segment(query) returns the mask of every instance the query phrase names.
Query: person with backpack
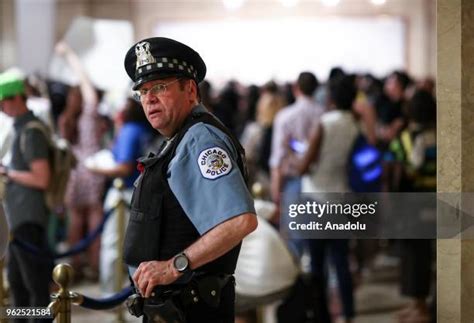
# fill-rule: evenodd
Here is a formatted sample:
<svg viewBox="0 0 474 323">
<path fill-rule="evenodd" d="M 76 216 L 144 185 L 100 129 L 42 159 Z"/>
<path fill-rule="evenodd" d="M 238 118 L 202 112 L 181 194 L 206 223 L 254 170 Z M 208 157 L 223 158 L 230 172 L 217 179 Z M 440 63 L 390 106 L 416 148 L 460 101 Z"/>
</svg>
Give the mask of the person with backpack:
<svg viewBox="0 0 474 323">
<path fill-rule="evenodd" d="M 0 166 L 0 174 L 7 179 L 4 203 L 5 211 L 11 232 L 15 238 L 26 242 L 43 251 L 47 251 L 48 247 L 47 238 L 47 227 L 49 210 L 46 203 L 45 192 L 52 180 L 49 159 L 50 154 L 48 140 L 41 130 L 27 126 L 32 122 L 42 122 L 27 108 L 24 81 L 18 74 L 11 72 L 5 72 L 0 75 L 0 110 L 14 119 L 13 127 L 14 131 L 13 141 L 11 149 L 11 160 L 9 164 Z M 19 307 L 46 307 L 49 303 L 49 283 L 51 279 L 52 264 L 49 260 L 30 253 L 22 249 L 18 245 L 10 244 L 8 249 L 9 255 L 7 263 L 8 280 L 11 290 L 12 306 Z M 25 140 L 25 150 L 21 149 L 21 137 Z"/>
</svg>

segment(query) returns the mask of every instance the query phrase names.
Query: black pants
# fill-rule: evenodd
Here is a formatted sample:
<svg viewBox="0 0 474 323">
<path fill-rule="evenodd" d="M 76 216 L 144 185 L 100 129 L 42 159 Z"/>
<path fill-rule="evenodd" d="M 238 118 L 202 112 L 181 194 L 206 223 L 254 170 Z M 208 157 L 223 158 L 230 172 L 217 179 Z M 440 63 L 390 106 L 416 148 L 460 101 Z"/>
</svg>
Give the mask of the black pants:
<svg viewBox="0 0 474 323">
<path fill-rule="evenodd" d="M 327 261 L 330 260 L 335 268 L 338 282 L 340 299 L 342 303 L 344 316 L 348 319 L 353 318 L 355 314 L 354 309 L 353 285 L 349 265 L 349 241 L 345 239 L 316 239 L 310 241 L 311 265 L 315 296 L 314 307 L 316 322 L 330 323 L 331 319 L 329 309 L 329 303 L 327 297 L 327 284 L 328 278 L 327 267 Z"/>
<path fill-rule="evenodd" d="M 29 252 L 14 244 L 10 244 L 8 261 L 7 265 L 8 279 L 10 285 L 12 300 L 12 306 L 17 307 L 47 307 L 50 301 L 49 288 L 49 284 L 51 280 L 52 268 L 52 261 L 49 259 L 42 258 Z M 14 236 L 20 240 L 27 242 L 42 250 L 48 250 L 46 232 L 42 227 L 34 224 L 24 224 L 14 231 Z M 22 319 L 20 320 L 14 320 L 14 322 L 24 323 L 29 321 Z M 46 322 L 49 320 L 31 320 L 28 322 Z"/>
<path fill-rule="evenodd" d="M 235 319 L 235 289 L 233 281 L 231 279 L 221 291 L 221 298 L 220 305 L 216 308 L 209 307 L 201 301 L 195 304 L 190 305 L 189 307 L 185 309 L 186 317 L 186 323 L 233 323 Z M 145 323 L 153 323 L 144 316 L 143 321 Z"/>
<path fill-rule="evenodd" d="M 403 295 L 416 298 L 425 298 L 429 295 L 432 271 L 431 267 L 433 260 L 432 247 L 433 241 L 427 239 L 423 240 L 417 239 L 409 239 L 405 240 L 400 240 L 401 248 L 401 291 Z"/>
</svg>

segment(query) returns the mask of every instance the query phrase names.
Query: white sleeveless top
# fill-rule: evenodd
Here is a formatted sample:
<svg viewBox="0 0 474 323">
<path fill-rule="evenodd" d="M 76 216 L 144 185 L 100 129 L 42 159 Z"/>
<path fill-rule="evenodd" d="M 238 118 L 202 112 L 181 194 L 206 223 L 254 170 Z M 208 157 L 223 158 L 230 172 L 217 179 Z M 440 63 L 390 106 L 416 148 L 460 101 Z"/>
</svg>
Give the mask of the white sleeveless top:
<svg viewBox="0 0 474 323">
<path fill-rule="evenodd" d="M 346 192 L 350 191 L 348 184 L 347 165 L 348 159 L 355 140 L 359 133 L 359 129 L 351 111 L 335 110 L 326 113 L 321 116 L 321 123 L 323 130 L 323 136 L 318 160 L 310 166 L 309 172 L 302 177 L 302 193 L 323 192 Z"/>
</svg>

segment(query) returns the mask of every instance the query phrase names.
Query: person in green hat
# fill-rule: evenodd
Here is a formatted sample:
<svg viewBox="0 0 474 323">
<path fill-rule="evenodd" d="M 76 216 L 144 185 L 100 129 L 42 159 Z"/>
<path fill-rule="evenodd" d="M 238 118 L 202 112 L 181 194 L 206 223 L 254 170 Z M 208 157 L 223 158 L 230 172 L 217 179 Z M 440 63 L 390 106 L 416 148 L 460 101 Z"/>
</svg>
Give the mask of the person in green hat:
<svg viewBox="0 0 474 323">
<path fill-rule="evenodd" d="M 14 97 L 17 95 L 25 95 L 25 85 L 23 80 L 19 72 L 14 71 L 4 72 L 4 73 L 0 74 L 0 101 L 6 100 Z"/>
<path fill-rule="evenodd" d="M 49 155 L 48 140 L 40 129 L 27 126 L 31 122 L 42 123 L 27 107 L 24 82 L 20 74 L 12 72 L 5 72 L 0 74 L 0 111 L 13 118 L 13 140 L 11 148 L 11 162 L 7 165 L 0 165 L 0 175 L 6 178 L 7 182 L 5 190 L 4 205 L 7 220 L 14 238 L 28 243 L 43 251 L 47 249 L 47 237 L 46 232 L 48 213 L 44 194 L 49 184 L 51 171 L 48 160 Z M 8 278 L 11 288 L 12 306 L 19 307 L 46 307 L 49 302 L 49 285 L 52 267 L 50 261 L 32 254 L 15 244 L 10 244 L 8 248 L 9 255 L 7 265 Z"/>
</svg>

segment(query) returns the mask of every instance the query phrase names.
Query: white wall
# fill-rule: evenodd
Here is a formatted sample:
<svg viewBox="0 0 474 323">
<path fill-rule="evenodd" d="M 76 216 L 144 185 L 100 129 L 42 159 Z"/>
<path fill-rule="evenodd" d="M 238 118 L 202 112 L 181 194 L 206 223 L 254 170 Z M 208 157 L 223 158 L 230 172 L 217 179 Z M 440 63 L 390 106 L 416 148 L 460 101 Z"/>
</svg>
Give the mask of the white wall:
<svg viewBox="0 0 474 323">
<path fill-rule="evenodd" d="M 16 64 L 17 60 L 15 56 L 16 52 L 16 33 L 14 21 L 14 4 L 13 0 L 1 0 L 0 3 L 0 71 Z"/>
<path fill-rule="evenodd" d="M 15 7 L 16 41 L 17 46 L 16 57 L 18 66 L 26 73 L 39 72 L 43 74 L 47 71 L 50 57 L 52 53 L 52 49 L 54 42 L 56 9 L 55 0 L 15 0 Z"/>
<path fill-rule="evenodd" d="M 208 72 L 206 78 L 215 83 L 221 84 L 230 79 L 235 79 L 246 84 L 265 84 L 270 78 L 280 82 L 293 81 L 301 71 L 312 71 L 321 80 L 325 80 L 331 68 L 337 66 L 342 67 L 345 71 L 357 73 L 371 73 L 382 78 L 394 70 L 407 68 L 405 23 L 399 17 L 372 17 L 312 17 L 249 19 L 236 20 L 220 19 L 202 21 L 174 22 L 168 21 L 157 23 L 154 34 L 159 36 L 172 38 L 187 44 L 199 52 L 208 66 Z"/>
<path fill-rule="evenodd" d="M 181 22 L 186 23 L 190 22 L 228 19 L 234 21 L 242 21 L 256 19 L 283 18 L 287 17 L 294 18 L 336 17 L 361 18 L 374 18 L 388 16 L 398 17 L 406 23 L 406 50 L 404 57 L 408 71 L 416 77 L 436 76 L 435 47 L 436 38 L 435 15 L 435 0 L 389 0 L 382 6 L 374 6 L 367 0 L 342 0 L 337 7 L 325 7 L 315 0 L 301 0 L 296 6 L 289 8 L 282 6 L 278 0 L 246 0 L 241 8 L 228 12 L 220 0 L 212 0 L 204 1 L 198 0 L 154 1 L 139 0 L 133 2 L 132 18 L 136 31 L 137 39 L 154 35 L 154 29 L 156 25 L 165 22 L 177 23 Z M 205 35 L 197 35 L 194 37 L 202 37 Z"/>
</svg>

